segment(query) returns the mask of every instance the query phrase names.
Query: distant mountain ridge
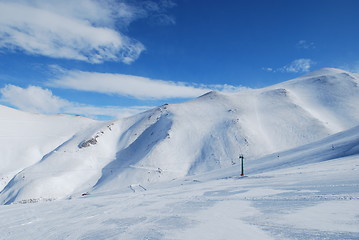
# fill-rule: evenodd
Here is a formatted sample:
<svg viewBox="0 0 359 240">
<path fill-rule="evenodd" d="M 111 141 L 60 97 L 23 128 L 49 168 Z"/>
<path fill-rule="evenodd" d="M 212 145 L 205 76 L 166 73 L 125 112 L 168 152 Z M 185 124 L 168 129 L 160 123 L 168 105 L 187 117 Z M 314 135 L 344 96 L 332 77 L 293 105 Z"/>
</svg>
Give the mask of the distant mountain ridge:
<svg viewBox="0 0 359 240">
<path fill-rule="evenodd" d="M 333 134 L 344 131 L 359 125 L 359 80 L 358 75 L 343 70 L 326 68 L 289 81 L 261 89 L 248 90 L 235 93 L 210 92 L 194 100 L 179 104 L 164 105 L 131 117 L 109 122 L 98 122 L 79 117 L 65 116 L 45 116 L 23 113 L 3 107 L 0 108 L 0 124 L 6 128 L 6 134 L 2 134 L 2 145 L 12 138 L 7 147 L 10 151 L 1 161 L 7 162 L 6 168 L 0 166 L 0 171 L 4 188 L 0 194 L 0 202 L 7 204 L 26 199 L 55 199 L 79 195 L 84 192 L 103 191 L 126 187 L 135 184 L 145 185 L 152 182 L 163 181 L 235 165 L 239 154 L 243 154 L 249 162 L 265 155 L 287 150 L 317 141 Z M 22 140 L 23 131 L 35 143 L 16 147 Z M 18 129 L 16 123 L 19 114 L 26 124 Z M 23 156 L 13 155 L 11 151 L 20 151 Z M 1 152 L 6 149 L 1 145 Z M 29 154 L 28 158 L 23 155 Z"/>
</svg>

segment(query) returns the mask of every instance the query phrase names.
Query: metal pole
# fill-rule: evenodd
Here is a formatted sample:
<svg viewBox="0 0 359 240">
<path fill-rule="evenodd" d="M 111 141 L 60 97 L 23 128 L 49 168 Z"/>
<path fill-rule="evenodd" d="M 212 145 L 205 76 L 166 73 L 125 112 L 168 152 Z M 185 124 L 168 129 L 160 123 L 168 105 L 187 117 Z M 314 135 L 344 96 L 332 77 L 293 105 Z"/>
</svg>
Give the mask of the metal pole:
<svg viewBox="0 0 359 240">
<path fill-rule="evenodd" d="M 241 176 L 244 176 L 244 158 L 242 154 L 238 157 L 241 159 Z"/>
</svg>

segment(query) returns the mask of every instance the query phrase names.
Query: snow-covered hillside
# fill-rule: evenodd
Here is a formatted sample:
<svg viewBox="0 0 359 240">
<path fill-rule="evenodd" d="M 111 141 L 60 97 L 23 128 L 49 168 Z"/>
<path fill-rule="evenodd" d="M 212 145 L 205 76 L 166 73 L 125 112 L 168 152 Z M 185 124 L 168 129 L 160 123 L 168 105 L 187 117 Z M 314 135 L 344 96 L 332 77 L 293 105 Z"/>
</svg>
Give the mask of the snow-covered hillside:
<svg viewBox="0 0 359 240">
<path fill-rule="evenodd" d="M 126 189 L 120 189 L 88 195 L 79 198 L 34 204 L 14 204 L 0 207 L 0 239 L 88 239 L 126 239 L 130 240 L 145 239 L 169 240 L 196 239 L 212 240 L 216 239 L 234 240 L 238 239 L 267 240 L 275 239 L 302 240 L 315 240 L 319 239 L 336 240 L 340 239 L 351 240 L 359 239 L 359 158 L 358 149 L 359 129 L 357 127 L 313 143 L 288 151 L 279 153 L 280 157 L 270 156 L 247 163 L 250 171 L 248 177 L 239 177 L 240 169 L 237 164 L 232 167 L 169 181 L 147 184 L 145 188 L 141 185 L 132 185 Z M 266 165 L 267 160 L 274 163 Z"/>
<path fill-rule="evenodd" d="M 359 78 L 351 73 L 336 69 L 323 69 L 302 77 L 266 88 L 227 94 L 211 92 L 185 104 L 165 105 L 132 117 L 111 122 L 97 122 L 78 117 L 62 116 L 42 116 L 23 113 L 3 107 L 0 110 L 0 126 L 5 126 L 1 138 L 1 152 L 7 152 L 4 162 L 6 167 L 0 167 L 0 171 L 4 188 L 0 194 L 0 203 L 7 204 L 30 199 L 57 199 L 80 196 L 86 192 L 94 193 L 105 191 L 113 191 L 131 186 L 140 186 L 145 187 L 153 182 L 164 181 L 228 167 L 236 168 L 239 153 L 244 155 L 250 171 L 257 172 L 284 166 L 290 160 L 290 167 L 314 161 L 304 160 L 301 164 L 286 151 L 327 137 L 333 134 L 353 128 L 350 133 L 357 140 L 359 120 Z M 335 141 L 328 139 L 325 145 L 318 143 L 333 154 L 324 161 L 343 155 Z M 303 154 L 310 156 L 311 151 L 303 149 Z M 23 118 L 24 122 L 16 122 Z M 352 148 L 354 154 L 358 150 Z"/>
<path fill-rule="evenodd" d="M 0 106 L 0 159 L 1 163 L 0 170 L 0 175 L 1 179 L 0 186 L 0 191 L 10 181 L 12 177 L 28 167 L 38 163 L 45 156 L 73 137 L 76 133 L 88 128 L 97 124 L 95 121 L 81 117 L 75 116 L 59 115 L 49 116 L 27 113 L 3 106 Z"/>
</svg>

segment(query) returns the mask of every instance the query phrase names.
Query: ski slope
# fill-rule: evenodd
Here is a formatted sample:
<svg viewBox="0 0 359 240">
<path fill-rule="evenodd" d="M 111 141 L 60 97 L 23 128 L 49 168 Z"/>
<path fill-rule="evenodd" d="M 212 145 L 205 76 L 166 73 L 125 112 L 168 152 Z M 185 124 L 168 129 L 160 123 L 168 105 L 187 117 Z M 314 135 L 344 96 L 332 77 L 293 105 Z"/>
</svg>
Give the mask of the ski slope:
<svg viewBox="0 0 359 240">
<path fill-rule="evenodd" d="M 4 119 L 3 148 L 9 153 L 2 159 L 6 164 L 0 170 L 3 181 L 0 202 L 4 205 L 23 201 L 64 199 L 79 196 L 87 192 L 92 193 L 125 189 L 132 185 L 143 186 L 156 182 L 161 182 L 230 167 L 238 162 L 238 154 L 244 154 L 249 167 L 253 164 L 253 169 L 262 166 L 271 166 L 272 171 L 277 167 L 276 162 L 285 163 L 289 158 L 280 156 L 276 158 L 263 156 L 285 151 L 314 142 L 334 134 L 357 126 L 359 122 L 359 81 L 356 75 L 339 69 L 323 69 L 302 77 L 262 89 L 249 90 L 230 94 L 211 92 L 191 101 L 179 104 L 165 105 L 131 117 L 110 122 L 98 122 L 79 117 L 65 116 L 45 116 L 23 113 L 3 107 L 0 111 Z M 16 123 L 17 119 L 23 119 L 25 123 Z"/>
<path fill-rule="evenodd" d="M 227 168 L 165 182 L 147 184 L 145 189 L 139 185 L 131 185 L 126 189 L 94 193 L 69 200 L 60 200 L 52 202 L 42 202 L 31 204 L 13 204 L 0 207 L 0 239 L 84 239 L 206 239 L 252 239 L 256 240 L 271 239 L 296 239 L 300 240 L 323 239 L 333 240 L 342 239 L 359 239 L 359 159 L 358 150 L 348 153 L 349 146 L 358 142 L 358 127 L 346 132 L 306 146 L 281 153 L 291 161 L 285 166 L 279 162 L 270 167 L 255 169 L 256 164 L 253 163 L 247 177 L 239 177 L 240 170 L 238 165 Z M 337 142 L 337 148 L 329 151 L 345 157 L 332 158 L 334 153 L 328 158 L 327 144 Z M 310 162 L 302 161 L 308 151 L 312 152 Z"/>
</svg>

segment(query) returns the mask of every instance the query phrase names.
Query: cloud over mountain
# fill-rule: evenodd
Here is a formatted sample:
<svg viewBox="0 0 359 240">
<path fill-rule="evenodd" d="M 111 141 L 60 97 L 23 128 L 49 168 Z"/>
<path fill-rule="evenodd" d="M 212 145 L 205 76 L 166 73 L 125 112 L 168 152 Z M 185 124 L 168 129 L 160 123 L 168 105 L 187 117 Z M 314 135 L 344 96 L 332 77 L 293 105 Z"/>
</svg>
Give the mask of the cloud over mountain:
<svg viewBox="0 0 359 240">
<path fill-rule="evenodd" d="M 279 71 L 285 72 L 298 73 L 309 72 L 311 68 L 312 65 L 316 63 L 310 59 L 306 59 L 302 58 L 301 59 L 297 59 L 279 69 Z"/>
<path fill-rule="evenodd" d="M 201 84 L 203 85 L 194 84 L 183 82 L 177 82 L 160 80 L 144 77 L 131 75 L 82 71 L 76 70 L 70 70 L 59 68 L 55 66 L 55 71 L 58 71 L 56 78 L 47 83 L 48 86 L 62 88 L 71 89 L 109 94 L 114 94 L 133 97 L 139 99 L 159 99 L 182 98 L 194 98 L 213 90 L 228 92 L 238 91 L 244 88 L 233 86 L 227 84 L 209 85 Z"/>
<path fill-rule="evenodd" d="M 103 117 L 108 118 L 118 118 L 130 116 L 149 109 L 151 106 L 134 106 L 130 107 L 108 106 L 100 107 L 69 101 L 53 94 L 51 90 L 42 88 L 37 86 L 29 86 L 25 88 L 9 84 L 0 89 L 1 96 L 0 101 L 6 103 L 23 111 L 35 113 L 48 114 L 56 114 L 61 113 L 81 115 L 95 119 Z"/>
</svg>

